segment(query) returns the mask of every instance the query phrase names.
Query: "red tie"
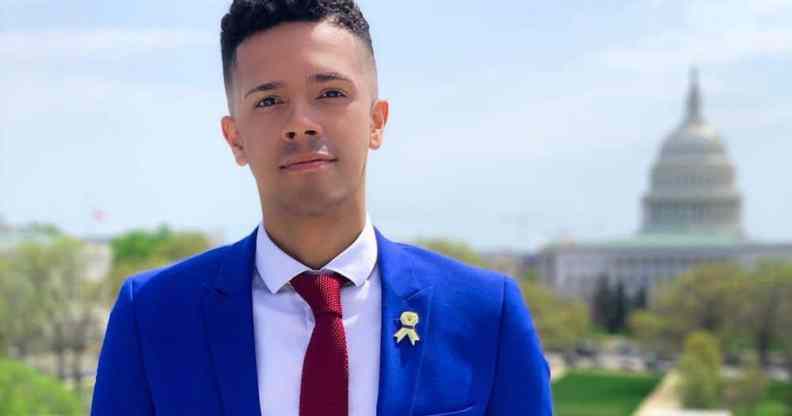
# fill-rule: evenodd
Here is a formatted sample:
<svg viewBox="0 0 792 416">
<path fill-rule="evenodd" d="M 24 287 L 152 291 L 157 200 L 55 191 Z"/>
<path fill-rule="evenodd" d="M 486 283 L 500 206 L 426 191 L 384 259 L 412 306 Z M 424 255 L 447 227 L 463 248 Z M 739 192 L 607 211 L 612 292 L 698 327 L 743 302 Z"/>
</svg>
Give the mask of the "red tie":
<svg viewBox="0 0 792 416">
<path fill-rule="evenodd" d="M 342 319 L 342 311 L 340 291 L 346 279 L 337 273 L 322 270 L 318 275 L 314 272 L 304 272 L 291 280 L 292 285 L 300 296 L 308 303 L 314 314 L 315 324 L 304 359 L 300 397 L 300 416 L 348 416 L 348 359 L 346 339 Z"/>
</svg>

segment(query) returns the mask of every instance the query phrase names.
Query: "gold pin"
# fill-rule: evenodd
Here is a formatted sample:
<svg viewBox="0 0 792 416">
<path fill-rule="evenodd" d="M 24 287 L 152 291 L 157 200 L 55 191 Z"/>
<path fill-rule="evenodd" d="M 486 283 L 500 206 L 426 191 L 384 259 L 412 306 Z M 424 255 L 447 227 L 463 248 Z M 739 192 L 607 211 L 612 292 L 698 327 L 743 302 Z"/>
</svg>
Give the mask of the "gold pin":
<svg viewBox="0 0 792 416">
<path fill-rule="evenodd" d="M 406 311 L 401 314 L 400 321 L 403 327 L 397 331 L 394 336 L 396 338 L 396 342 L 399 343 L 405 336 L 409 337 L 411 344 L 414 346 L 416 342 L 420 340 L 420 338 L 414 327 L 419 323 L 419 317 L 417 313 L 410 311 Z"/>
</svg>

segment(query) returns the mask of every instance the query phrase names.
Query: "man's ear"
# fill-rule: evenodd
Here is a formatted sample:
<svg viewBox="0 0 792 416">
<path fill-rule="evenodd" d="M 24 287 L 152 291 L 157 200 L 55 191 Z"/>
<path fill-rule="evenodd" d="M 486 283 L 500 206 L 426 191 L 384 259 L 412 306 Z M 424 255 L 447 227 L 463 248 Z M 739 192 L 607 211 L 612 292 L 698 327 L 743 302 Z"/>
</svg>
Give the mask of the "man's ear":
<svg viewBox="0 0 792 416">
<path fill-rule="evenodd" d="M 239 166 L 245 166 L 248 162 L 245 151 L 244 142 L 236 126 L 235 119 L 231 116 L 224 116 L 221 120 L 221 127 L 223 135 L 233 154 L 236 161 Z"/>
<path fill-rule="evenodd" d="M 389 110 L 389 103 L 385 100 L 378 100 L 372 105 L 369 148 L 375 150 L 379 148 L 382 144 L 384 136 L 384 130 L 388 120 Z"/>
</svg>

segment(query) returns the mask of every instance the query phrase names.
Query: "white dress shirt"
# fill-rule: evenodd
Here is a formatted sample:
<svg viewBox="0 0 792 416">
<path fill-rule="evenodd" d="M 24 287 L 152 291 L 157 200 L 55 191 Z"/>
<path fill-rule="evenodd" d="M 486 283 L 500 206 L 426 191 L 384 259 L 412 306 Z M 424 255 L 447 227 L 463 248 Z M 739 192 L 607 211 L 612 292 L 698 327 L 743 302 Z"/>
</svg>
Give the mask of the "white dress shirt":
<svg viewBox="0 0 792 416">
<path fill-rule="evenodd" d="M 254 331 L 260 408 L 262 416 L 299 416 L 299 405 L 303 360 L 314 326 L 314 318 L 310 307 L 289 284 L 290 280 L 302 272 L 312 269 L 291 257 L 274 244 L 261 223 L 258 229 L 252 294 Z M 322 269 L 338 272 L 352 282 L 341 289 L 341 301 L 349 364 L 349 416 L 368 416 L 376 414 L 379 382 L 381 316 L 381 281 L 376 265 L 377 245 L 373 227 L 367 214 L 365 227 L 355 241 Z"/>
</svg>

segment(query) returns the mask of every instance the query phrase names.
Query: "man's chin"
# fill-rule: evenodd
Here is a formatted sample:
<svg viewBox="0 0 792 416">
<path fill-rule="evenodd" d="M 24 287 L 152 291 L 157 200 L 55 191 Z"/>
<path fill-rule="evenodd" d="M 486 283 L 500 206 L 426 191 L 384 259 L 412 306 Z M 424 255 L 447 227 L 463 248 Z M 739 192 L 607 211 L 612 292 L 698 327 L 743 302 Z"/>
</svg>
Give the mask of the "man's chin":
<svg viewBox="0 0 792 416">
<path fill-rule="evenodd" d="M 314 217 L 322 217 L 335 212 L 340 209 L 344 202 L 348 201 L 348 197 L 340 194 L 309 192 L 293 196 L 284 203 L 285 207 L 290 214 L 295 216 Z"/>
</svg>

